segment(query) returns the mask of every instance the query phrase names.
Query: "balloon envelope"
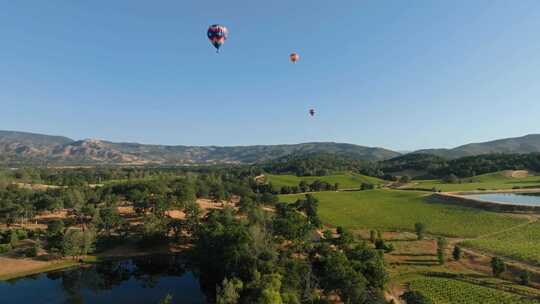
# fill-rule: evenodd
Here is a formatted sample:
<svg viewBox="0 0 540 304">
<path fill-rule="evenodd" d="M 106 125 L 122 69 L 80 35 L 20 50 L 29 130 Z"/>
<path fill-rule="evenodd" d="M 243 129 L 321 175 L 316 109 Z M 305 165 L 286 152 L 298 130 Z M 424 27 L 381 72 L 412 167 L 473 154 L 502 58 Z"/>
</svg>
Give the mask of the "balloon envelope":
<svg viewBox="0 0 540 304">
<path fill-rule="evenodd" d="M 310 109 L 309 112 L 310 115 L 313 116 L 315 115 L 315 110 L 314 109 Z"/>
<path fill-rule="evenodd" d="M 223 45 L 225 41 L 228 37 L 228 30 L 225 26 L 217 24 L 214 24 L 209 27 L 207 31 L 207 36 L 213 46 L 219 51 L 219 48 Z"/>
<path fill-rule="evenodd" d="M 296 63 L 296 60 L 297 62 L 300 58 L 300 56 L 296 53 L 292 53 L 291 52 L 290 57 L 291 62 Z"/>
</svg>

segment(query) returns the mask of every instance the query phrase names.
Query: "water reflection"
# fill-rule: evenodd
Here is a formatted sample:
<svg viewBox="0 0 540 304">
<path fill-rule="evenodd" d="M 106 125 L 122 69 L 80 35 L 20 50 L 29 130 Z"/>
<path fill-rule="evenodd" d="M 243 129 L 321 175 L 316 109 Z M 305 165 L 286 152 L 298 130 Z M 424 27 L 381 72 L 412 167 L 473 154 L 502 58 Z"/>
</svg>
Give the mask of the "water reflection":
<svg viewBox="0 0 540 304">
<path fill-rule="evenodd" d="M 119 261 L 109 261 L 97 264 L 23 278 L 5 283 L 0 283 L 0 303 L 68 303 L 72 304 L 87 303 L 131 303 L 156 303 L 168 293 L 173 295 L 174 303 L 206 303 L 205 297 L 200 289 L 198 281 L 186 267 L 185 260 L 178 256 L 165 255 L 167 256 L 158 256 L 142 257 Z"/>
</svg>

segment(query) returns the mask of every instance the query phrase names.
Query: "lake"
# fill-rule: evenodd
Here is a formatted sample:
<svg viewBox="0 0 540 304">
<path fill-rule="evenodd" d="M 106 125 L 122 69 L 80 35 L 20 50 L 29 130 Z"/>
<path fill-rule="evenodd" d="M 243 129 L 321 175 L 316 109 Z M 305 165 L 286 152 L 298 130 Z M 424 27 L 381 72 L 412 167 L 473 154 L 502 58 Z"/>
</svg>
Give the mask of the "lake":
<svg viewBox="0 0 540 304">
<path fill-rule="evenodd" d="M 196 277 L 185 268 L 182 257 L 169 256 L 159 256 L 141 257 L 118 261 L 110 261 L 26 277 L 6 282 L 0 282 L 0 304 L 33 303 L 56 303 L 83 304 L 111 303 L 120 304 L 157 303 L 168 294 L 172 294 L 174 303 L 207 303 L 205 296 Z"/>
<path fill-rule="evenodd" d="M 463 195 L 463 197 L 483 200 L 497 203 L 514 205 L 533 206 L 540 206 L 540 193 L 488 193 L 484 194 Z"/>
</svg>

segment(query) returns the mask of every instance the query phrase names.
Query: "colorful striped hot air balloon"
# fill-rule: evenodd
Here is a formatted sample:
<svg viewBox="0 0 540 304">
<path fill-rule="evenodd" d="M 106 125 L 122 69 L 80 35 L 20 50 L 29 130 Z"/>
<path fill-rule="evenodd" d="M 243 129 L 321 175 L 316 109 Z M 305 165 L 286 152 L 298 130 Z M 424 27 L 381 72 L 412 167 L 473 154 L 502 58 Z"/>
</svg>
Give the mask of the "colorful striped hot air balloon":
<svg viewBox="0 0 540 304">
<path fill-rule="evenodd" d="M 216 49 L 218 54 L 220 48 L 228 37 L 228 30 L 225 26 L 217 24 L 214 24 L 209 27 L 207 31 L 207 36 L 211 43 Z"/>
<path fill-rule="evenodd" d="M 296 63 L 300 58 L 300 56 L 296 53 L 294 52 L 290 54 L 290 60 L 292 63 Z"/>
</svg>

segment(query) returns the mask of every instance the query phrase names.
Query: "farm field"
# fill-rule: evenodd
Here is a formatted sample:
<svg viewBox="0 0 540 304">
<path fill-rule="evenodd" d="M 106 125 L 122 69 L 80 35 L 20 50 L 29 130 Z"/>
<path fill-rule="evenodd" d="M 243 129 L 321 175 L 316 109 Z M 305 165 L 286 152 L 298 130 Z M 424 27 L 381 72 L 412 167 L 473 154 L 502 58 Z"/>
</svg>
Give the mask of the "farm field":
<svg viewBox="0 0 540 304">
<path fill-rule="evenodd" d="M 516 293 L 512 292 L 508 292 L 488 286 L 480 285 L 487 283 L 482 281 L 476 283 L 449 278 L 426 277 L 413 280 L 409 283 L 409 288 L 414 291 L 419 291 L 432 300 L 434 304 L 475 304 L 479 303 L 488 304 L 519 304 L 540 303 L 530 297 L 535 294 L 534 290 L 527 288 L 512 288 Z"/>
<path fill-rule="evenodd" d="M 308 182 L 306 183 L 311 183 L 316 180 L 320 180 L 332 184 L 338 183 L 340 189 L 355 189 L 359 188 L 361 183 L 369 183 L 377 185 L 385 183 L 384 181 L 378 178 L 352 173 L 344 173 L 340 174 L 336 174 L 324 176 L 312 176 L 300 177 L 293 175 L 283 175 L 265 174 L 268 181 L 272 183 L 275 187 L 280 188 L 284 186 L 297 186 L 302 180 Z"/>
<path fill-rule="evenodd" d="M 429 233 L 448 236 L 465 237 L 474 237 L 503 230 L 527 222 L 525 218 L 470 208 L 428 202 L 427 192 L 415 191 L 379 189 L 375 190 L 348 192 L 321 192 L 312 194 L 319 199 L 319 214 L 324 223 L 331 226 L 342 226 L 353 229 L 367 229 L 367 228 L 396 231 L 401 230 L 411 231 L 417 221 L 425 224 Z M 287 202 L 293 202 L 304 194 L 295 195 L 280 195 L 280 201 Z"/>
<path fill-rule="evenodd" d="M 515 187 L 527 187 L 532 188 L 536 187 L 540 188 L 540 176 L 532 176 L 520 178 L 512 177 L 506 175 L 502 172 L 497 172 L 477 176 L 472 178 L 464 179 L 462 183 L 453 184 L 447 183 L 441 180 L 426 180 L 414 181 L 407 187 L 429 189 L 435 188 L 444 192 L 459 191 L 467 191 L 483 189 L 487 190 L 504 189 L 511 189 Z M 468 182 L 469 179 L 473 182 Z"/>
<path fill-rule="evenodd" d="M 463 246 L 490 252 L 496 254 L 540 265 L 540 223 L 539 221 L 530 224 L 484 238 L 469 240 L 462 242 Z"/>
</svg>

